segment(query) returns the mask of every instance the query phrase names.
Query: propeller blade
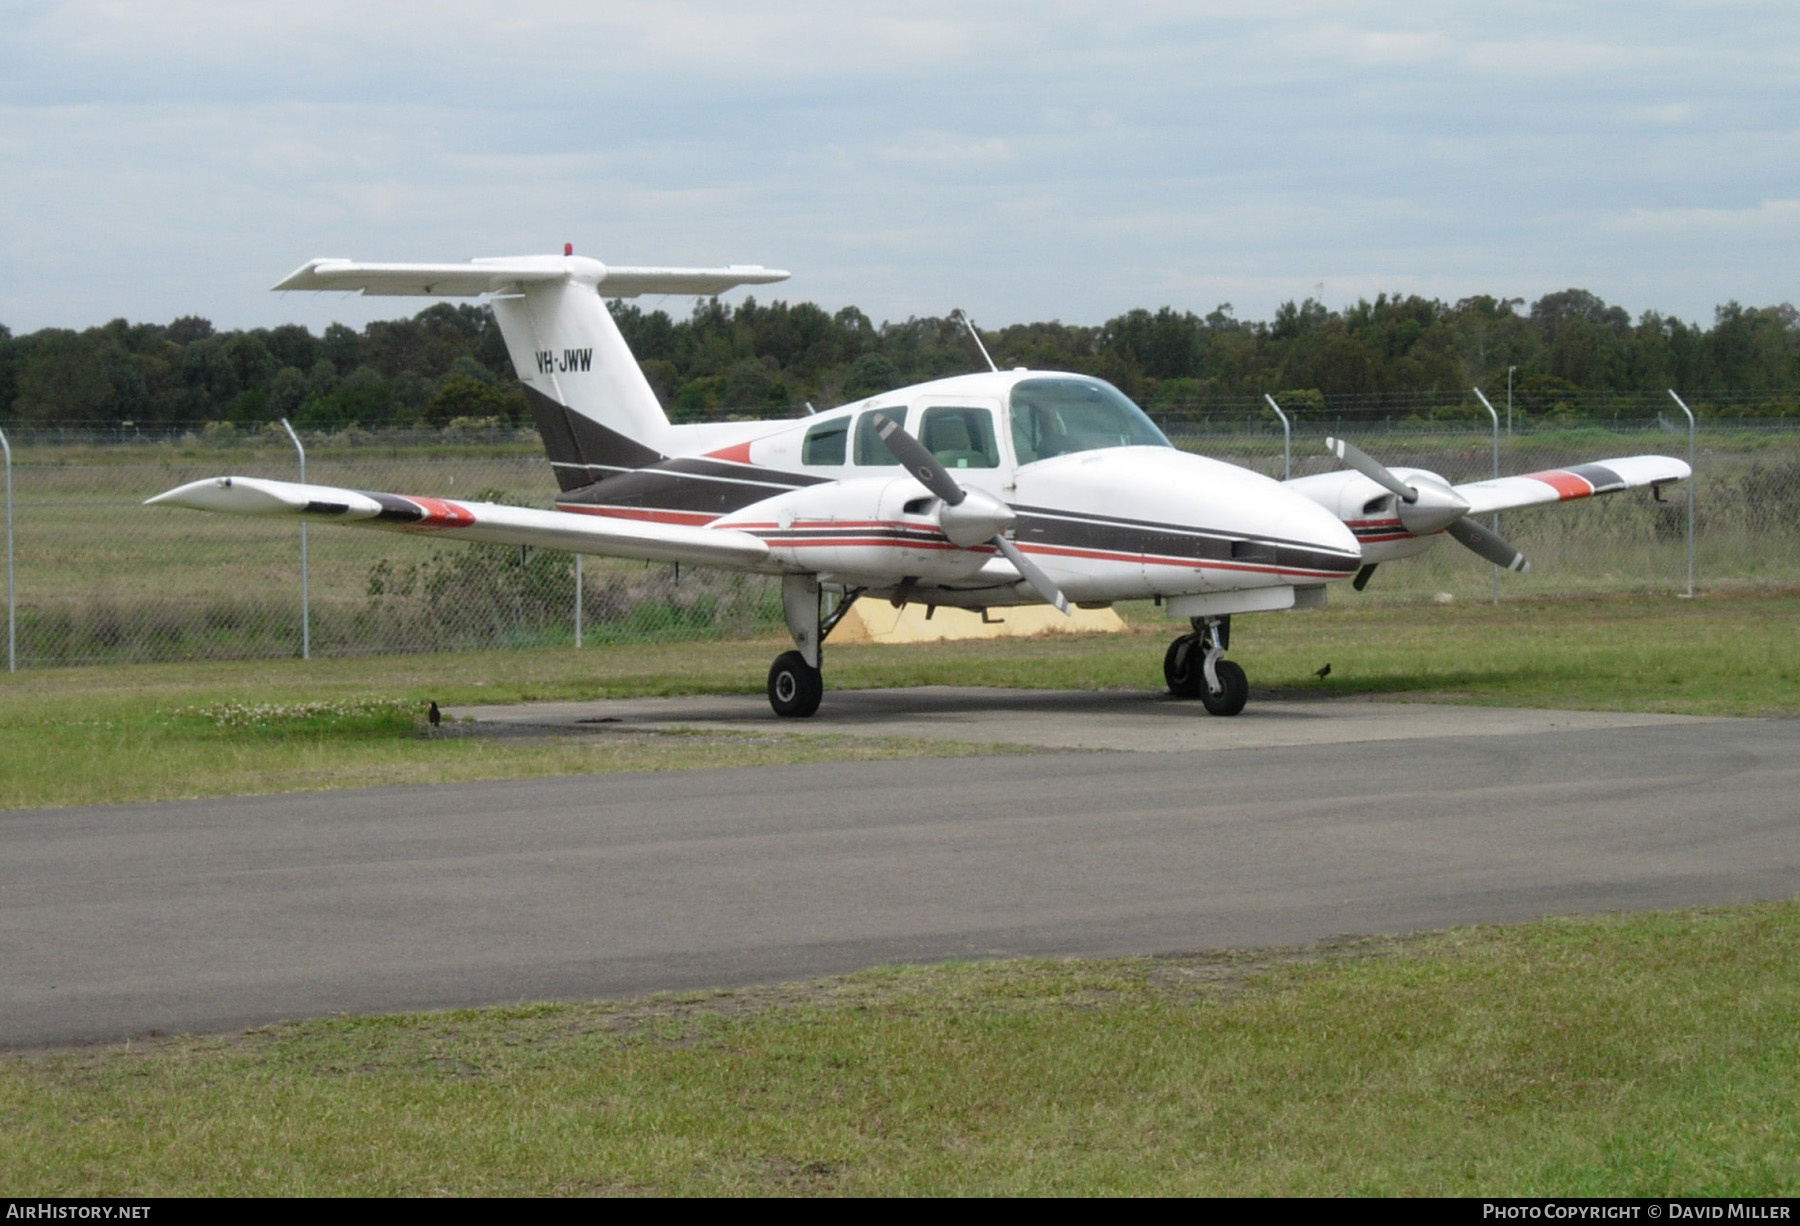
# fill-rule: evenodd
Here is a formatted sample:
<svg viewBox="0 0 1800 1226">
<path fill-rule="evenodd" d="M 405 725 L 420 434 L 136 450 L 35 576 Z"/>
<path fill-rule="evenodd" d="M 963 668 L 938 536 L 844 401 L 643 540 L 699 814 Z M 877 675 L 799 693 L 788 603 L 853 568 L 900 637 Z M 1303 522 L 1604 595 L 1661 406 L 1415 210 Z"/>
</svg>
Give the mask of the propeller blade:
<svg viewBox="0 0 1800 1226">
<path fill-rule="evenodd" d="M 1011 562 L 1037 594 L 1054 606 L 1066 616 L 1070 615 L 1070 606 L 1066 597 L 1048 576 L 1012 543 L 999 534 L 991 540 L 995 547 Z"/>
<path fill-rule="evenodd" d="M 1357 572 L 1352 582 L 1353 589 L 1359 592 L 1363 591 L 1372 577 L 1378 564 L 1370 563 L 1362 566 Z"/>
<path fill-rule="evenodd" d="M 1496 532 L 1472 518 L 1466 516 L 1451 523 L 1444 531 L 1475 553 L 1504 568 L 1521 573 L 1529 572 L 1530 564 L 1519 551 Z"/>
<path fill-rule="evenodd" d="M 1326 441 L 1327 448 L 1343 463 L 1382 485 L 1408 503 L 1416 502 L 1419 496 L 1417 490 L 1401 481 L 1377 461 L 1349 442 L 1329 437 Z"/>
<path fill-rule="evenodd" d="M 875 414 L 875 425 L 877 433 L 892 453 L 923 485 L 948 506 L 957 506 L 965 499 L 965 492 L 938 460 L 901 426 L 883 414 Z"/>
</svg>

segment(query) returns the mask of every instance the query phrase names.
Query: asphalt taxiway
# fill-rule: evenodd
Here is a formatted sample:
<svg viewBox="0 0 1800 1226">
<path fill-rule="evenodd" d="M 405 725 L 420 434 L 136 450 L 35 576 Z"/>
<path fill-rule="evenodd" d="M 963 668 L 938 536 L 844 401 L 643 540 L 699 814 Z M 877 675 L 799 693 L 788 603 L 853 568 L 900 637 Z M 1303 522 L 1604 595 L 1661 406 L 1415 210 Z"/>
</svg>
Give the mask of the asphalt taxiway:
<svg viewBox="0 0 1800 1226">
<path fill-rule="evenodd" d="M 1263 702 L 1226 721 L 1156 695 L 926 689 L 831 693 L 806 732 L 996 741 L 1040 747 L 1032 754 L 610 775 L 0 813 L 0 1045 L 126 1038 L 150 1030 L 215 1030 L 284 1017 L 607 995 L 815 976 L 886 961 L 1030 954 L 1102 954 L 1254 946 L 1565 913 L 1788 898 L 1800 879 L 1800 722 L 1348 702 Z M 791 732 L 756 698 L 689 698 L 460 711 L 520 731 L 705 728 Z"/>
</svg>

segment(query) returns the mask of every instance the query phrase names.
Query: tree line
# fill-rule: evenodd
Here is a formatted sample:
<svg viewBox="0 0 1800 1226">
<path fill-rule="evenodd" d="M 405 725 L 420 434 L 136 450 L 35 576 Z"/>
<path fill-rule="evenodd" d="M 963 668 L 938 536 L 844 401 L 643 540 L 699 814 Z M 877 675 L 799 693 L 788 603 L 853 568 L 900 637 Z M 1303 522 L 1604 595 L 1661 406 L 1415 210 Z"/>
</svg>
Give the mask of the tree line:
<svg viewBox="0 0 1800 1226">
<path fill-rule="evenodd" d="M 1386 404 L 1423 415 L 1481 385 L 1494 394 L 1511 378 L 1521 414 L 1556 414 L 1606 393 L 1628 399 L 1675 386 L 1725 416 L 1787 413 L 1800 401 L 1800 313 L 1790 304 L 1752 309 L 1728 302 L 1705 328 L 1649 310 L 1636 318 L 1585 290 L 1569 289 L 1532 302 L 1481 296 L 1455 302 L 1386 294 L 1334 312 L 1313 299 L 1284 303 L 1267 322 L 1239 320 L 1228 303 L 1203 316 L 1170 308 L 1129 311 L 1094 327 L 1041 321 L 981 331 L 982 340 L 999 365 L 1084 372 L 1108 379 L 1154 412 L 1256 412 L 1265 391 L 1295 408 Z M 221 332 L 198 316 L 159 325 L 118 320 L 86 330 L 48 329 L 16 336 L 0 325 L 0 419 L 13 426 L 153 426 L 214 421 L 253 426 L 287 416 L 304 429 L 441 425 L 457 421 L 525 422 L 530 416 L 494 319 L 486 306 L 438 303 L 407 319 L 372 322 L 360 331 L 335 323 L 316 336 L 300 325 Z M 808 403 L 826 407 L 910 383 L 984 368 L 965 326 L 953 316 L 874 324 L 862 311 L 746 299 L 735 305 L 702 299 L 685 318 L 616 301 L 611 310 L 656 393 L 676 420 L 785 415 Z"/>
</svg>

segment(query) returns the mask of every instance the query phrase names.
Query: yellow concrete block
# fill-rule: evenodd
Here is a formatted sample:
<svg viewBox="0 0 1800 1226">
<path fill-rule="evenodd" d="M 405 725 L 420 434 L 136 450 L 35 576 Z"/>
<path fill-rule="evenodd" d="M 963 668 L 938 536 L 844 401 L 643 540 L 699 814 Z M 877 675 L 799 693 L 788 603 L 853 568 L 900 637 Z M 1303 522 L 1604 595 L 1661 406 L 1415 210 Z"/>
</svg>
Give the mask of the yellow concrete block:
<svg viewBox="0 0 1800 1226">
<path fill-rule="evenodd" d="M 925 604 L 909 604 L 898 610 L 884 600 L 857 601 L 832 632 L 828 643 L 914 643 L 970 639 L 1029 636 L 1050 633 L 1100 633 L 1121 631 L 1126 625 L 1113 609 L 1074 609 L 1068 618 L 1047 605 L 998 608 L 988 611 L 992 621 L 984 622 L 979 612 L 940 606 L 927 621 Z"/>
</svg>

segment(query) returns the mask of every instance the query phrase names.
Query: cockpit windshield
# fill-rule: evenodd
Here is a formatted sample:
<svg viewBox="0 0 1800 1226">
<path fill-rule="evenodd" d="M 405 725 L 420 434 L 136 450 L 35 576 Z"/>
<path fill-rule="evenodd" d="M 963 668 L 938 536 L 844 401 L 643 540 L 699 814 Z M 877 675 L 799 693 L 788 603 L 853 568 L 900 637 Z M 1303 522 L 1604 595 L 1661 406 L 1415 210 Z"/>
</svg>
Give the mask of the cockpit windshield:
<svg viewBox="0 0 1800 1226">
<path fill-rule="evenodd" d="M 1173 446 L 1136 404 L 1112 386 L 1099 380 L 1071 377 L 1050 377 L 1022 380 L 1012 389 L 1010 405 L 1012 435 L 1018 463 L 1025 464 L 1059 455 L 1122 446 Z"/>
</svg>

